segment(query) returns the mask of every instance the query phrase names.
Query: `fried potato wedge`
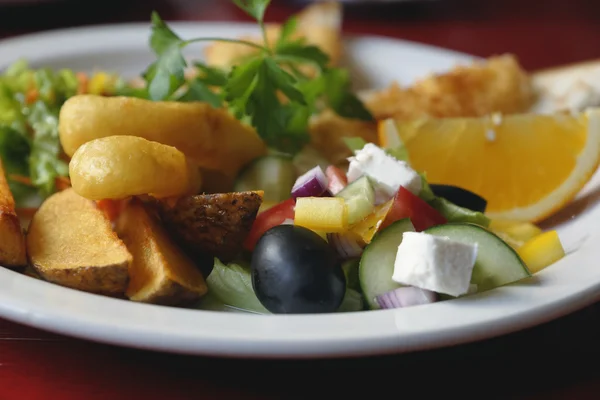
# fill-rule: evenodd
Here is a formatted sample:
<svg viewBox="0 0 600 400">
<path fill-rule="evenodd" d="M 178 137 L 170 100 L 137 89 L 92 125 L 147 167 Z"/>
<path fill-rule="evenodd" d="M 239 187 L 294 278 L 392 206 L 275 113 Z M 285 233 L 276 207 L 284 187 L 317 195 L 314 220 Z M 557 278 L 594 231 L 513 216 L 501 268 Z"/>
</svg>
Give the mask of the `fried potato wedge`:
<svg viewBox="0 0 600 400">
<path fill-rule="evenodd" d="M 316 149 L 332 164 L 341 164 L 346 162 L 346 158 L 351 156 L 352 153 L 343 140 L 346 137 L 359 137 L 368 142 L 377 143 L 377 126 L 376 122 L 370 122 L 352 119 L 343 118 L 331 110 L 326 110 L 311 119 L 309 127 L 309 131 L 311 138 L 310 145 Z"/>
<path fill-rule="evenodd" d="M 27 265 L 25 238 L 23 232 L 18 215 L 15 210 L 15 202 L 6 179 L 5 172 L 0 158 L 0 265 L 8 268 L 23 267 Z"/>
<path fill-rule="evenodd" d="M 236 257 L 242 249 L 242 244 L 251 228 L 262 202 L 262 192 L 239 192 L 201 195 L 180 197 L 173 202 L 165 201 L 157 201 L 156 203 L 160 217 L 170 231 L 178 238 L 180 243 L 189 251 L 195 254 L 204 254 L 228 261 Z"/>
<path fill-rule="evenodd" d="M 80 146 L 92 140 L 109 136 L 137 136 L 152 141 L 175 147 L 186 155 L 189 160 L 197 163 L 199 167 L 220 170 L 231 176 L 235 176 L 242 166 L 259 156 L 266 154 L 267 147 L 253 128 L 240 122 L 223 109 L 216 109 L 205 103 L 197 102 L 157 102 L 131 97 L 107 97 L 91 95 L 78 95 L 68 99 L 61 108 L 59 119 L 60 140 L 65 153 L 71 158 Z"/>
<path fill-rule="evenodd" d="M 141 201 L 134 199 L 121 214 L 116 225 L 117 234 L 125 243 L 133 257 L 133 261 L 130 268 L 130 279 L 126 294 L 130 300 L 141 302 L 165 305 L 177 305 L 197 300 L 207 292 L 207 285 L 201 272 L 177 245 L 173 243 L 164 229 L 145 207 Z"/>
<path fill-rule="evenodd" d="M 342 56 L 343 49 L 341 32 L 342 20 L 342 5 L 337 2 L 326 2 L 308 6 L 296 15 L 297 24 L 295 33 L 290 37 L 293 39 L 304 38 L 306 43 L 320 48 L 330 59 L 330 65 L 338 65 Z M 205 48 L 205 57 L 207 65 L 228 69 L 235 65 L 239 60 L 252 55 L 256 53 L 257 49 L 241 44 L 221 42 L 215 42 Z M 267 41 L 271 47 L 275 44 L 281 33 L 281 24 L 266 24 Z M 258 37 L 250 36 L 245 36 L 240 39 L 264 45 L 264 40 Z M 308 69 L 302 72 L 310 74 L 312 69 Z"/>
<path fill-rule="evenodd" d="M 28 256 L 30 263 L 43 279 L 64 286 L 83 291 L 120 297 L 124 295 L 129 279 L 129 267 L 132 261 L 132 256 L 125 245 L 112 229 L 111 224 L 102 211 L 97 208 L 95 202 L 80 196 L 70 188 L 54 194 L 44 201 L 32 219 L 26 236 Z"/>
<path fill-rule="evenodd" d="M 113 199 L 123 199 L 135 195 L 150 194 L 156 197 L 167 197 L 198 193 L 200 189 L 200 172 L 197 166 L 189 164 L 184 154 L 174 147 L 135 136 L 110 136 L 92 140 L 85 143 L 77 149 L 69 163 L 69 172 L 73 189 L 80 195 L 90 200 Z"/>
<path fill-rule="evenodd" d="M 406 89 L 395 83 L 384 89 L 360 94 L 361 99 L 376 119 L 394 118 L 400 120 L 405 120 L 432 117 L 436 118 L 451 117 L 477 117 L 497 112 L 508 114 L 526 111 L 535 101 L 535 93 L 530 77 L 521 67 L 518 61 L 513 55 L 505 54 L 467 65 L 457 66 L 448 72 L 426 77 Z"/>
</svg>

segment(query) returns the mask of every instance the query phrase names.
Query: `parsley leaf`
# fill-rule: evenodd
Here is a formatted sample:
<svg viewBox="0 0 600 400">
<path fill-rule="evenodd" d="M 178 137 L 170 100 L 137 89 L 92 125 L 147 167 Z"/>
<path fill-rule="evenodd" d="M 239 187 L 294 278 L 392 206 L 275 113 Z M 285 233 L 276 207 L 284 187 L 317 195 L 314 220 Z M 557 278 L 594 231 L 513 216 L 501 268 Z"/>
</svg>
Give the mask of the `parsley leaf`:
<svg viewBox="0 0 600 400">
<path fill-rule="evenodd" d="M 325 69 L 329 61 L 329 56 L 316 46 L 310 45 L 305 45 L 297 41 L 295 42 L 286 42 L 278 45 L 276 49 L 276 59 L 283 61 L 291 61 L 299 63 L 310 63 L 316 65 L 321 70 Z"/>
<path fill-rule="evenodd" d="M 158 57 L 157 61 L 149 67 L 144 76 L 145 79 L 148 83 L 148 91 L 150 99 L 157 101 L 166 99 L 174 93 L 185 81 L 184 72 L 187 64 L 182 54 L 182 49 L 186 44 L 183 40 L 176 35 L 164 22 L 157 13 L 152 13 L 152 33 L 150 39 L 150 46 Z"/>
<path fill-rule="evenodd" d="M 220 69 L 214 67 L 210 67 L 203 63 L 199 62 L 195 62 L 194 65 L 201 73 L 197 79 L 209 86 L 213 86 L 222 87 L 227 83 L 228 76 L 227 72 Z"/>
<path fill-rule="evenodd" d="M 270 0 L 232 0 L 237 6 L 245 11 L 262 25 L 264 19 L 264 15 L 267 8 L 269 6 Z"/>
<path fill-rule="evenodd" d="M 330 59 L 319 47 L 308 44 L 304 38 L 294 38 L 298 17 L 292 16 L 282 26 L 279 37 L 273 47 L 268 45 L 264 17 L 270 0 L 232 0 L 235 4 L 255 19 L 260 27 L 265 46 L 243 40 L 220 38 L 206 38 L 182 39 L 154 12 L 152 16 L 152 31 L 149 43 L 158 59 L 144 72 L 149 99 L 157 100 L 204 101 L 216 107 L 227 107 L 236 118 L 252 125 L 268 146 L 277 151 L 292 153 L 299 151 L 310 139 L 309 130 L 309 119 L 325 105 L 344 117 L 372 120 L 372 116 L 360 101 L 351 91 L 350 77 L 347 71 L 336 68 L 329 68 Z M 194 63 L 200 74 L 188 83 L 184 91 L 186 61 L 181 53 L 184 46 L 200 41 L 218 41 L 233 42 L 255 47 L 259 51 L 241 60 L 228 72 L 199 63 Z M 315 74 L 308 75 L 302 67 L 306 64 L 316 67 Z"/>
<path fill-rule="evenodd" d="M 350 118 L 354 118 L 367 121 L 372 121 L 373 117 L 358 98 L 351 92 L 351 85 L 349 71 L 338 68 L 331 68 L 323 73 L 325 81 L 325 94 L 329 106 L 338 114 L 343 117 Z"/>
<path fill-rule="evenodd" d="M 225 88 L 230 107 L 238 118 L 245 116 L 249 117 L 251 124 L 256 128 L 257 132 L 268 145 L 276 148 L 281 151 L 294 153 L 307 143 L 308 137 L 306 130 L 296 129 L 301 125 L 296 120 L 301 117 L 307 121 L 306 116 L 298 113 L 306 104 L 303 94 L 294 86 L 296 82 L 294 77 L 280 68 L 272 59 L 266 57 L 254 58 L 250 63 L 234 67 Z M 279 90 L 290 100 L 284 106 L 279 97 Z"/>
<path fill-rule="evenodd" d="M 285 45 L 289 40 L 293 34 L 296 29 L 297 25 L 297 16 L 292 16 L 282 25 L 279 37 L 276 43 L 276 48 Z"/>
<path fill-rule="evenodd" d="M 188 87 L 186 92 L 176 100 L 184 102 L 199 101 L 209 103 L 213 107 L 218 108 L 223 105 L 223 101 L 221 97 L 217 94 L 210 90 L 208 86 L 205 83 L 198 79 L 195 79 L 188 83 Z"/>
</svg>

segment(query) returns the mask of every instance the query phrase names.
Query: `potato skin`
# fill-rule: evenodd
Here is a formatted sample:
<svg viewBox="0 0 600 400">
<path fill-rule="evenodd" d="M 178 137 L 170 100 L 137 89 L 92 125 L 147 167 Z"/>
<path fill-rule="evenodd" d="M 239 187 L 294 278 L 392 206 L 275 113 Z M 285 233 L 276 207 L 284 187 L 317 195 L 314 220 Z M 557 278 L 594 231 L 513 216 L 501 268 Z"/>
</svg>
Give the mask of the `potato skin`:
<svg viewBox="0 0 600 400">
<path fill-rule="evenodd" d="M 106 265 L 85 267 L 85 266 L 72 269 L 53 269 L 32 261 L 33 267 L 44 280 L 64 286 L 83 291 L 117 297 L 124 297 L 123 294 L 129 280 L 128 268 L 128 264 L 125 262 L 113 265 Z"/>
<path fill-rule="evenodd" d="M 229 193 L 211 194 L 181 197 L 172 204 L 166 201 L 156 203 L 159 215 L 171 232 L 173 232 L 185 248 L 195 254 L 215 256 L 225 262 L 232 260 L 241 252 L 243 243 L 252 226 L 262 202 L 262 195 L 257 192 L 235 192 Z"/>
<path fill-rule="evenodd" d="M 133 260 L 125 245 L 117 236 L 103 212 L 96 207 L 95 203 L 80 196 L 70 188 L 54 194 L 44 201 L 32 218 L 26 237 L 29 262 L 42 279 L 75 289 L 84 291 L 112 296 L 123 297 L 129 278 L 129 266 Z"/>
<path fill-rule="evenodd" d="M 156 102 L 137 98 L 116 96 L 110 97 L 91 95 L 78 95 L 68 99 L 61 108 L 59 119 L 59 131 L 61 144 L 66 154 L 71 157 L 81 145 L 94 139 L 116 135 L 130 135 L 176 147 L 201 167 L 222 170 L 231 176 L 235 176 L 241 167 L 257 157 L 266 154 L 267 148 L 253 128 L 242 123 L 229 114 L 227 110 L 212 108 L 209 104 L 198 102 Z"/>
<path fill-rule="evenodd" d="M 1 158 L 0 161 L 0 266 L 12 268 L 18 268 L 25 267 L 27 263 L 25 239 L 20 222 L 15 210 L 15 204 L 14 199 L 7 182 Z"/>
<path fill-rule="evenodd" d="M 133 136 L 112 136 L 93 140 L 82 145 L 74 154 L 69 164 L 69 172 L 73 189 L 80 195 L 90 200 L 115 199 L 123 199 L 134 195 L 151 194 L 156 197 L 178 196 L 190 192 L 196 184 L 195 180 L 196 176 L 192 176 L 185 155 L 174 147 Z"/>
</svg>

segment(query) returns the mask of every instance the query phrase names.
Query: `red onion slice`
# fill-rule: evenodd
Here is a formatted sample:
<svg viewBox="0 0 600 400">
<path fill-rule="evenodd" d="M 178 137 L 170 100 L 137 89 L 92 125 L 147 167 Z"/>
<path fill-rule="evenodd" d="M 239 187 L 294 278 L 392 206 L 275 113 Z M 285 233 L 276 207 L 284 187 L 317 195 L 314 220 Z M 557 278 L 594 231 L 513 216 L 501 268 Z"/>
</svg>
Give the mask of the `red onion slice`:
<svg viewBox="0 0 600 400">
<path fill-rule="evenodd" d="M 376 297 L 376 301 L 382 309 L 402 308 L 433 303 L 437 301 L 438 297 L 437 293 L 427 290 L 415 287 L 408 286 L 406 287 L 401 287 L 391 291 L 386 292 Z"/>
<path fill-rule="evenodd" d="M 323 195 L 326 191 L 328 187 L 328 179 L 319 165 L 315 167 L 299 177 L 294 184 L 291 192 L 292 198 L 303 197 L 317 197 Z"/>
<path fill-rule="evenodd" d="M 357 237 L 353 235 L 341 233 L 327 233 L 328 241 L 334 248 L 338 254 L 342 259 L 347 259 L 359 257 L 363 251 L 363 247 L 359 243 Z"/>
</svg>

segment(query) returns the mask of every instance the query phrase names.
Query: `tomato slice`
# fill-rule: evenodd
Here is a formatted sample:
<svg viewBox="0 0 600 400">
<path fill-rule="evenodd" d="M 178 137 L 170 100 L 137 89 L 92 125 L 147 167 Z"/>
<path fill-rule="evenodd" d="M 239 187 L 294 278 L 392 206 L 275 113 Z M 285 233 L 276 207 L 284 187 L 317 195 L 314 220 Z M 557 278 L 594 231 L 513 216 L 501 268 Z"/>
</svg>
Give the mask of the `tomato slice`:
<svg viewBox="0 0 600 400">
<path fill-rule="evenodd" d="M 339 168 L 333 165 L 331 165 L 326 168 L 325 174 L 328 179 L 328 189 L 331 194 L 335 195 L 347 186 L 348 182 L 346 174 Z"/>
<path fill-rule="evenodd" d="M 258 214 L 249 233 L 244 242 L 244 248 L 249 251 L 252 251 L 260 238 L 265 232 L 275 226 L 282 224 L 287 219 L 294 219 L 294 215 L 295 199 L 291 198 L 272 207 L 265 211 Z"/>
<path fill-rule="evenodd" d="M 447 220 L 444 216 L 426 202 L 403 187 L 400 187 L 393 200 L 393 202 L 384 220 L 379 229 L 383 229 L 396 221 L 405 218 L 410 218 L 415 230 L 419 232 L 436 225 L 446 224 Z"/>
</svg>

